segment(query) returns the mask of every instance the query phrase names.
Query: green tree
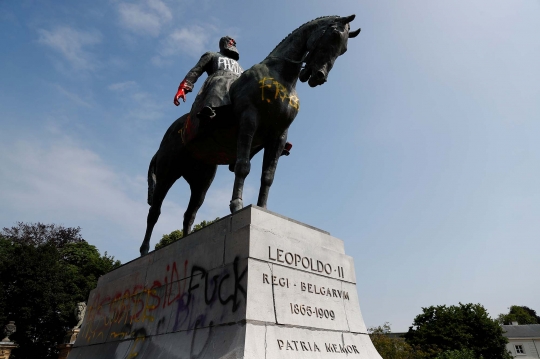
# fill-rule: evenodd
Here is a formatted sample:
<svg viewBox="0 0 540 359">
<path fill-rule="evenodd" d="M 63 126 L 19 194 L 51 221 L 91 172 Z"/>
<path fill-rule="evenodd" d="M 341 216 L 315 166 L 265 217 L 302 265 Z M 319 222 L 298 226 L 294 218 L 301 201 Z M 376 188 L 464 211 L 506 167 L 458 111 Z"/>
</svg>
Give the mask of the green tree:
<svg viewBox="0 0 540 359">
<path fill-rule="evenodd" d="M 443 352 L 436 357 L 436 359 L 477 359 L 474 352 L 472 350 L 466 349 L 462 349 L 464 350 L 451 350 Z"/>
<path fill-rule="evenodd" d="M 408 344 L 421 347 L 434 346 L 444 352 L 454 350 L 472 350 L 476 358 L 482 357 L 493 359 L 507 359 L 511 358 L 505 347 L 507 340 L 503 335 L 503 331 L 497 321 L 490 318 L 484 307 L 479 304 L 461 304 L 457 306 L 434 306 L 423 308 L 423 313 L 418 315 L 414 320 L 413 325 L 404 336 Z M 432 358 L 438 356 L 433 354 Z"/>
<path fill-rule="evenodd" d="M 508 314 L 500 314 L 498 318 L 499 323 L 509 325 L 513 322 L 517 322 L 521 325 L 528 324 L 540 324 L 540 317 L 536 313 L 536 311 L 529 308 L 525 306 L 518 306 L 514 305 L 510 307 Z"/>
<path fill-rule="evenodd" d="M 98 277 L 119 266 L 120 262 L 106 254 L 100 255 L 96 247 L 89 244 L 80 236 L 80 228 L 69 228 L 55 225 L 18 223 L 15 227 L 3 229 L 0 233 L 0 324 L 13 319 L 16 323 L 18 331 L 10 337 L 20 345 L 12 354 L 13 359 L 47 358 L 58 358 L 56 346 L 61 343 L 66 331 L 74 325 L 73 311 L 77 302 L 87 300 L 90 290 L 96 286 Z"/>
<path fill-rule="evenodd" d="M 426 351 L 419 347 L 414 347 L 410 345 L 402 338 L 391 337 L 387 334 L 391 333 L 391 329 L 390 324 L 387 322 L 381 326 L 369 328 L 368 331 L 372 342 L 383 359 L 420 359 L 429 358 L 431 353 L 430 351 Z"/>
<path fill-rule="evenodd" d="M 156 250 L 164 247 L 170 244 L 183 238 L 183 230 L 175 230 L 168 234 L 164 234 L 159 242 L 155 246 Z M 193 232 L 197 231 L 219 220 L 221 218 L 217 217 L 213 220 L 208 221 L 204 220 L 198 224 L 194 225 Z"/>
</svg>

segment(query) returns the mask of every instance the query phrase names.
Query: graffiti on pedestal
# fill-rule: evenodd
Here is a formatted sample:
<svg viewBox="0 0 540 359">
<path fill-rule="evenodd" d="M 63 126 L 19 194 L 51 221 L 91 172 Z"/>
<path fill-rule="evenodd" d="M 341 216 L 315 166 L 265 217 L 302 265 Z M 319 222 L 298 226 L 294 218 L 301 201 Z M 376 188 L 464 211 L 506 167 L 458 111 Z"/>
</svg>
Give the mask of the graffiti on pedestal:
<svg viewBox="0 0 540 359">
<path fill-rule="evenodd" d="M 182 331 L 194 336 L 195 329 L 208 328 L 208 336 L 212 333 L 211 327 L 235 321 L 234 314 L 246 304 L 247 263 L 236 258 L 232 264 L 211 270 L 197 265 L 190 265 L 188 260 L 179 265 L 174 261 L 164 265 L 160 274 L 150 280 L 125 286 L 118 285 L 112 293 L 98 292 L 94 294 L 88 306 L 85 321 L 81 329 L 80 337 L 83 344 L 136 338 L 127 357 L 133 358 L 138 355 L 138 347 L 144 345 L 145 336 Z"/>
</svg>

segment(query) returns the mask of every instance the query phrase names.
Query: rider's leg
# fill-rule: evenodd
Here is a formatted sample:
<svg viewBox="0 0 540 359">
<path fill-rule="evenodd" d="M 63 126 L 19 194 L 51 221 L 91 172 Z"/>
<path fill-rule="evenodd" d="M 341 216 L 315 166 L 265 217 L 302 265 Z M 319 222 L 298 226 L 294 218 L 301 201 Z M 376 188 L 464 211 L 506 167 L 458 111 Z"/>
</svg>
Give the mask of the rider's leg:
<svg viewBox="0 0 540 359">
<path fill-rule="evenodd" d="M 204 121 L 205 120 L 209 120 L 213 119 L 216 115 L 216 113 L 212 107 L 210 106 L 204 106 L 201 110 L 197 115 L 198 118 Z"/>
</svg>

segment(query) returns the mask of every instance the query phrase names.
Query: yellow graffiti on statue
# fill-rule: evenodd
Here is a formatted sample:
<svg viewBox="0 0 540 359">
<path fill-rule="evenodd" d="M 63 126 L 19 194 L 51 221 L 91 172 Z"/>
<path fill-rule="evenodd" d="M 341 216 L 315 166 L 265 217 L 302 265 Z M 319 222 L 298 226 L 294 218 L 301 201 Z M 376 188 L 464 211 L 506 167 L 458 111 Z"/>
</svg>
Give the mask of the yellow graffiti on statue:
<svg viewBox="0 0 540 359">
<path fill-rule="evenodd" d="M 110 337 L 115 339 L 119 338 L 123 339 L 133 333 L 129 332 L 114 332 L 114 331 L 110 333 Z"/>
<path fill-rule="evenodd" d="M 138 349 L 137 347 L 137 343 L 139 342 L 143 342 L 145 341 L 145 337 L 136 337 L 132 345 L 132 347 L 126 358 L 127 359 L 129 359 L 137 357 L 139 353 L 140 352 L 134 350 Z"/>
<path fill-rule="evenodd" d="M 156 294 L 156 289 L 145 289 L 133 294 L 127 292 L 111 301 L 110 308 L 111 315 L 105 317 L 105 325 L 109 326 L 116 323 L 131 324 L 135 322 L 154 322 L 154 317 L 147 312 L 151 311 L 157 307 L 149 303 L 153 298 L 150 297 Z"/>
<path fill-rule="evenodd" d="M 273 78 L 269 77 L 265 77 L 259 81 L 260 86 L 261 90 L 261 100 L 270 103 L 275 100 L 279 99 L 283 102 L 288 99 L 288 105 L 299 111 L 300 102 L 298 97 L 294 94 L 290 94 L 288 90 L 280 83 Z"/>
<path fill-rule="evenodd" d="M 99 338 L 104 339 L 104 333 L 106 329 L 119 324 L 131 325 L 135 323 L 149 323 L 154 321 L 155 319 L 151 312 L 157 308 L 158 304 L 154 301 L 158 300 L 156 288 L 142 289 L 138 286 L 133 291 L 133 295 L 129 290 L 118 294 L 109 302 L 107 297 L 102 300 L 105 305 L 99 304 L 96 306 L 90 305 L 87 309 L 87 316 L 86 323 L 81 332 L 82 336 L 87 342 L 95 338 Z M 110 338 L 124 338 L 135 333 L 111 331 Z"/>
</svg>

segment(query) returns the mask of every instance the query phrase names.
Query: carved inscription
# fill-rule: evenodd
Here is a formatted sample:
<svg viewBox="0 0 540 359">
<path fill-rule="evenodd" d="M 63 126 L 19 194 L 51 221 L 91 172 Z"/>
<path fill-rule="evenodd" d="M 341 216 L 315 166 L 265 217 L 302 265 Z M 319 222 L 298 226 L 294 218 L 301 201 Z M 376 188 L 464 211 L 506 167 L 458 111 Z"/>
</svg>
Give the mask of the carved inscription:
<svg viewBox="0 0 540 359">
<path fill-rule="evenodd" d="M 279 285 L 279 286 L 289 288 L 289 279 L 287 278 L 279 278 L 275 276 L 271 276 L 271 279 L 272 283 L 270 283 L 269 278 L 270 276 L 266 274 L 263 274 L 263 283 L 266 284 L 271 284 L 276 286 Z"/>
<path fill-rule="evenodd" d="M 301 293 L 305 293 L 314 294 L 314 300 L 319 300 L 319 298 L 315 298 L 322 296 L 326 298 L 338 298 L 342 300 L 350 300 L 349 293 L 346 291 L 339 289 L 331 288 L 298 280 L 294 278 L 281 277 L 264 273 L 262 273 L 262 283 L 282 288 L 288 291 L 292 291 L 291 295 L 294 296 Z M 318 318 L 318 319 L 336 321 L 336 312 L 322 304 L 315 301 L 315 306 L 314 303 L 299 303 L 289 302 L 290 312 L 291 315 Z M 335 299 L 333 301 L 335 304 Z"/>
<path fill-rule="evenodd" d="M 319 347 L 315 342 L 303 341 L 287 340 L 283 340 L 277 339 L 277 343 L 280 350 L 304 351 L 321 352 L 320 348 Z"/>
<path fill-rule="evenodd" d="M 312 293 L 332 297 L 337 297 L 349 300 L 349 295 L 347 291 L 339 290 L 340 289 L 325 288 L 324 286 L 318 287 L 315 284 L 300 282 L 300 286 L 302 291 L 307 291 L 308 293 Z"/>
<path fill-rule="evenodd" d="M 270 245 L 268 248 L 268 256 L 269 260 L 307 270 L 324 275 L 331 276 L 334 272 L 340 278 L 344 278 L 344 271 L 342 266 L 333 266 L 329 263 L 325 263 L 319 260 L 309 257 L 300 255 L 296 253 L 287 252 L 278 248 L 273 249 Z"/>
<path fill-rule="evenodd" d="M 333 353 L 344 354 L 360 354 L 360 353 L 355 345 L 349 345 L 330 343 L 324 343 L 324 345 L 319 345 L 315 342 L 292 340 L 287 340 L 277 339 L 277 343 L 279 350 L 288 351 L 298 351 L 317 352 L 321 352 L 321 348 L 327 352 Z"/>
<path fill-rule="evenodd" d="M 350 301 L 349 293 L 346 291 L 338 289 L 330 288 L 300 281 L 297 283 L 292 280 L 288 278 L 273 276 L 263 273 L 263 284 L 269 284 L 286 288 L 291 288 L 291 282 L 293 287 L 298 287 L 303 292 L 330 297 L 337 298 L 342 298 Z"/>
<path fill-rule="evenodd" d="M 335 314 L 333 310 L 331 310 L 309 306 L 290 303 L 291 313 L 294 314 L 306 316 L 313 316 L 322 319 L 326 318 L 327 319 L 335 320 Z"/>
</svg>

